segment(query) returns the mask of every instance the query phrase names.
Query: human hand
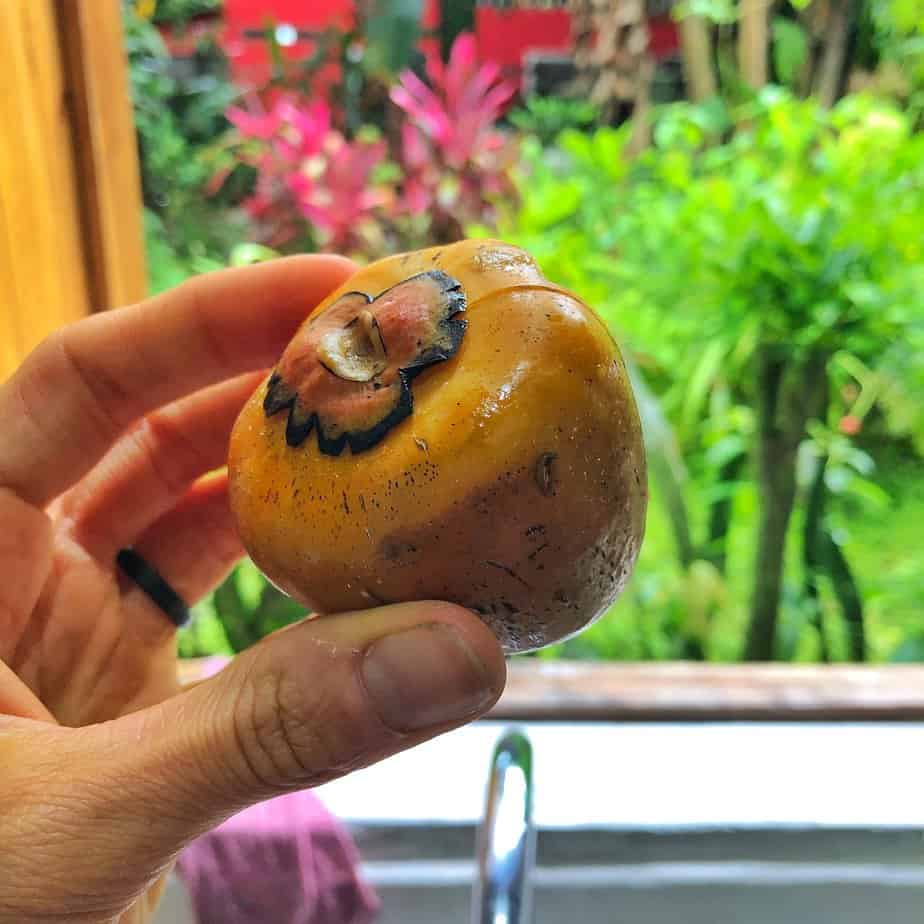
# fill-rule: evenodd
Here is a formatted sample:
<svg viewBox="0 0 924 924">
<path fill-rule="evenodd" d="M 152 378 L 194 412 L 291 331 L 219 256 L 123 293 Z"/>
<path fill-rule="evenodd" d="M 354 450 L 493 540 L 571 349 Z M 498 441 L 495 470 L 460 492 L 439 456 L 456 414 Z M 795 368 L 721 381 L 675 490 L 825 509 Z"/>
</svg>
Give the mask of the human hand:
<svg viewBox="0 0 924 924">
<path fill-rule="evenodd" d="M 495 639 L 473 614 L 445 603 L 414 603 L 302 622 L 275 634 L 240 656 L 218 676 L 182 693 L 177 681 L 174 624 L 114 563 L 118 549 L 132 545 L 190 603 L 209 591 L 243 553 L 228 510 L 225 475 L 204 476 L 224 464 L 228 438 L 238 411 L 310 309 L 351 272 L 352 264 L 338 257 L 297 257 L 204 276 L 149 302 L 88 318 L 49 337 L 0 390 L 0 839 L 0 922 L 148 920 L 173 857 L 193 838 L 244 806 L 279 793 L 324 782 L 466 722 L 490 707 L 504 684 L 504 660 Z"/>
</svg>

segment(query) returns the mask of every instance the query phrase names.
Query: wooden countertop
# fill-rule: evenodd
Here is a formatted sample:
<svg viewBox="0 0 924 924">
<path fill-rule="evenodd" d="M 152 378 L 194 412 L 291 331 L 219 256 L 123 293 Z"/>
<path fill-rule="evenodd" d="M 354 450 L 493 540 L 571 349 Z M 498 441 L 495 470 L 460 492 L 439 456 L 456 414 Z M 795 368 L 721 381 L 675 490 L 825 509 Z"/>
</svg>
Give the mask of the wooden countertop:
<svg viewBox="0 0 924 924">
<path fill-rule="evenodd" d="M 511 665 L 508 687 L 496 710 L 499 717 L 539 720 L 737 720 L 919 720 L 924 718 L 924 667 L 905 666 L 741 664 L 725 665 L 677 662 L 638 664 L 579 662 L 524 662 Z"/>
</svg>

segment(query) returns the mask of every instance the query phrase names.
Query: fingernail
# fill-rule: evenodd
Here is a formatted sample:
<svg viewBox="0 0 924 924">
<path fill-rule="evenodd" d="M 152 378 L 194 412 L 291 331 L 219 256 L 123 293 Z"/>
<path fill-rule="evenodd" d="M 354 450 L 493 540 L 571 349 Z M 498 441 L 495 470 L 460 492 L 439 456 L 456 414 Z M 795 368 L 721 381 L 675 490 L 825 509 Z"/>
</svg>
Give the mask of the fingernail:
<svg viewBox="0 0 924 924">
<path fill-rule="evenodd" d="M 451 627 L 444 624 L 432 624 L 389 635 L 374 642 L 367 651 L 362 662 L 362 675 L 366 690 L 383 723 L 397 731 L 414 731 L 472 718 L 489 703 L 495 694 L 487 670 L 461 636 Z"/>
</svg>

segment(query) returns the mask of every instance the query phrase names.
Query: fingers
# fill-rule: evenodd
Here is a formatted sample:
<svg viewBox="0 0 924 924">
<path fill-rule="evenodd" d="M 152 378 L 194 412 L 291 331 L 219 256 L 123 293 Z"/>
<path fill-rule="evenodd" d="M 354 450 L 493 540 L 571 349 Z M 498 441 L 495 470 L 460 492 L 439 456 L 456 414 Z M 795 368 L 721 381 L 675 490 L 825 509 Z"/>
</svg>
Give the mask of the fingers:
<svg viewBox="0 0 924 924">
<path fill-rule="evenodd" d="M 37 601 L 50 571 L 52 560 L 51 523 L 48 517 L 7 490 L 0 487 L 0 659 L 9 661 L 18 644 L 27 620 Z"/>
<path fill-rule="evenodd" d="M 201 391 L 149 414 L 116 443 L 78 485 L 64 496 L 58 506 L 59 513 L 72 523 L 74 534 L 87 551 L 101 562 L 111 563 L 120 547 L 135 544 L 141 534 L 180 500 L 196 479 L 226 463 L 230 433 L 241 408 L 262 379 L 262 373 L 248 374 Z"/>
<path fill-rule="evenodd" d="M 154 567 L 188 604 L 192 605 L 221 582 L 244 553 L 228 504 L 226 473 L 222 473 L 197 484 L 176 507 L 163 516 L 134 543 L 135 550 Z M 137 639 L 139 646 L 155 642 L 175 631 L 174 625 L 140 588 L 132 587 L 124 594 L 123 601 L 126 608 L 126 625 Z"/>
<path fill-rule="evenodd" d="M 200 276 L 172 291 L 144 303 L 92 316 L 55 333 L 36 349 L 9 381 L 0 387 L 0 482 L 24 499 L 41 507 L 84 475 L 130 423 L 154 409 L 201 388 L 249 370 L 270 366 L 308 312 L 351 273 L 354 264 L 342 258 L 318 255 L 292 258 Z"/>
<path fill-rule="evenodd" d="M 22 680 L 17 676 L 13 670 L 0 659 L 0 716 L 13 716 L 45 722 L 55 723 L 55 719 L 49 711 Z"/>
<path fill-rule="evenodd" d="M 0 765 L 3 769 L 5 811 L 0 813 L 0 843 L 14 842 L 28 831 L 28 849 L 12 851 L 0 867 L 0 921 L 52 920 L 66 908 L 68 921 L 117 919 L 188 841 L 244 806 L 285 790 L 317 784 L 406 748 L 476 717 L 495 701 L 504 683 L 504 660 L 494 637 L 472 613 L 446 604 L 420 603 L 320 619 L 285 629 L 234 661 L 224 672 L 173 699 L 113 721 L 77 730 L 0 716 Z"/>
<path fill-rule="evenodd" d="M 82 730 L 87 764 L 75 772 L 90 774 L 98 781 L 96 815 L 119 821 L 119 837 L 108 837 L 112 857 L 97 856 L 96 863 L 119 865 L 124 857 L 144 856 L 151 865 L 242 806 L 287 790 L 316 785 L 388 756 L 476 717 L 494 704 L 505 681 L 503 654 L 492 634 L 472 613 L 449 604 L 421 603 L 401 605 L 304 622 L 280 631 L 241 656 L 219 675 L 160 705 L 99 728 Z"/>
</svg>

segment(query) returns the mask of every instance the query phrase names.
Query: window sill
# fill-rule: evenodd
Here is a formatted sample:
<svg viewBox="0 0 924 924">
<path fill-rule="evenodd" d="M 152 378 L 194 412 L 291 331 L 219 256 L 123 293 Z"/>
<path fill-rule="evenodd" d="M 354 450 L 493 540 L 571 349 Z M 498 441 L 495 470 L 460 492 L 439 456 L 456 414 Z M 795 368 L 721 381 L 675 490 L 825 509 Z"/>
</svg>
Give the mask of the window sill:
<svg viewBox="0 0 924 924">
<path fill-rule="evenodd" d="M 672 721 L 924 721 L 924 666 L 744 664 L 725 665 L 684 662 L 642 663 L 520 660 L 510 661 L 507 690 L 488 718 L 512 721 Z M 199 681 L 220 669 L 229 659 L 205 658 L 180 661 L 180 679 L 184 684 Z"/>
</svg>

